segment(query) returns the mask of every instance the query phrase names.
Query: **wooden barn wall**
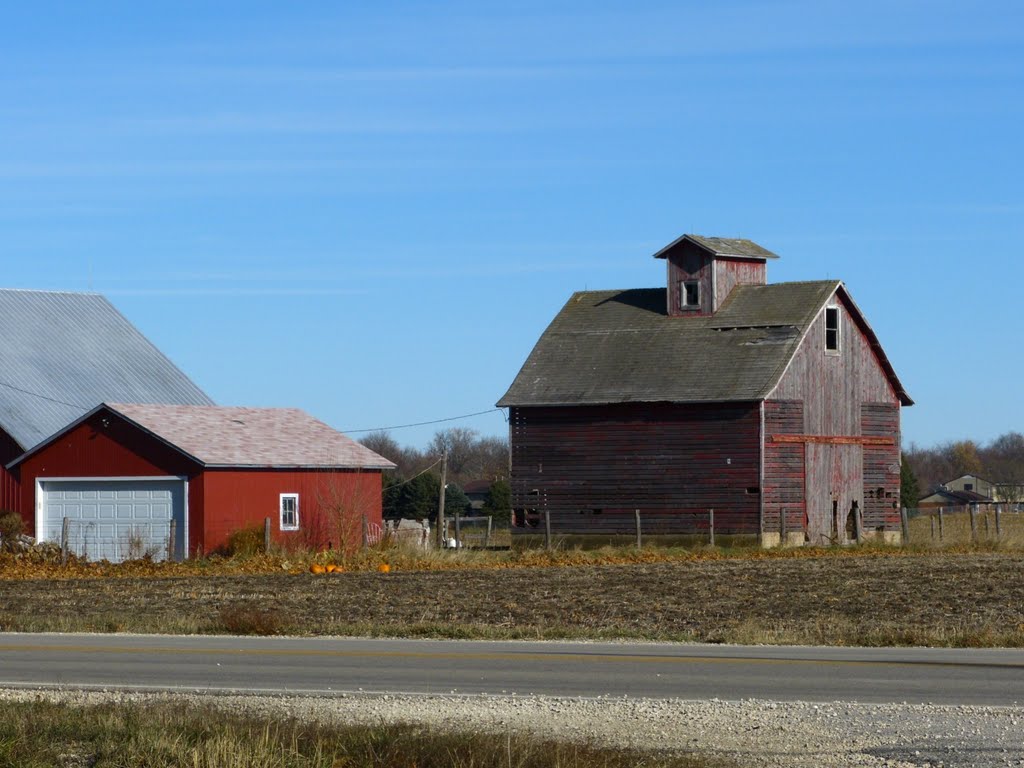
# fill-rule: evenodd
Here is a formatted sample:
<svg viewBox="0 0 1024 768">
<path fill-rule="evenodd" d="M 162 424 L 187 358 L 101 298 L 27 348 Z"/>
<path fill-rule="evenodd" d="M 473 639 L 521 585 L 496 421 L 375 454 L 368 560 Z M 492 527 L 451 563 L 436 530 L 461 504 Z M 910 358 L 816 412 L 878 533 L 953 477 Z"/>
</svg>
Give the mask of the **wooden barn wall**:
<svg viewBox="0 0 1024 768">
<path fill-rule="evenodd" d="M 715 276 L 714 281 L 714 298 L 713 311 L 717 310 L 737 285 L 764 285 L 766 281 L 766 264 L 762 262 L 733 259 L 716 259 L 714 263 Z"/>
<path fill-rule="evenodd" d="M 225 545 L 231 533 L 247 528 L 263 527 L 265 518 L 270 517 L 273 540 L 280 545 L 353 550 L 361 545 L 362 518 L 377 526 L 382 525 L 382 474 L 379 470 L 295 469 L 209 469 L 205 472 L 203 502 L 204 512 L 203 541 L 207 553 Z M 299 531 L 280 530 L 280 497 L 282 493 L 299 493 Z"/>
<path fill-rule="evenodd" d="M 714 508 L 716 533 L 758 534 L 760 513 L 759 456 L 760 407 L 756 402 L 721 405 L 625 404 L 620 405 L 537 408 L 513 408 L 510 413 L 513 509 L 537 513 L 531 520 L 537 525 L 545 509 L 549 512 L 553 531 L 560 533 L 634 533 L 634 511 L 639 508 L 646 533 L 685 534 L 707 532 L 708 509 Z"/>
<path fill-rule="evenodd" d="M 712 262 L 709 256 L 702 250 L 690 243 L 681 243 L 667 256 L 668 268 L 667 286 L 668 302 L 668 314 L 672 316 L 700 316 L 710 314 L 712 310 Z M 698 281 L 700 285 L 700 308 L 683 310 L 680 306 L 679 285 L 680 281 Z"/>
<path fill-rule="evenodd" d="M 202 502 L 191 481 L 200 472 L 197 464 L 154 438 L 146 435 L 114 415 L 98 413 L 22 462 L 16 469 L 20 482 L 18 507 L 29 534 L 35 536 L 36 480 L 40 478 L 79 477 L 187 477 L 190 481 L 188 504 L 190 511 Z"/>
<path fill-rule="evenodd" d="M 891 407 L 896 414 L 892 432 L 880 436 L 893 438 L 898 456 L 898 398 L 864 335 L 843 303 L 837 302 L 840 308 L 840 355 L 825 354 L 825 312 L 819 314 L 776 388 L 768 401 L 803 401 L 803 431 L 805 435 L 853 438 L 862 436 L 862 404 L 869 403 Z M 833 503 L 837 508 L 840 528 L 844 526 L 854 500 L 863 512 L 869 480 L 865 475 L 865 466 L 875 460 L 875 447 L 868 453 L 862 445 L 809 441 L 805 446 L 805 488 L 806 512 L 811 543 L 820 543 L 833 534 Z M 770 441 L 770 430 L 766 428 L 766 441 Z"/>
<path fill-rule="evenodd" d="M 900 526 L 899 502 L 900 496 L 900 471 L 899 406 L 885 403 L 863 403 L 862 408 L 862 435 L 885 436 L 897 435 L 894 445 L 865 445 L 863 451 L 863 468 L 864 498 L 863 519 L 866 530 L 876 529 L 895 530 Z"/>
<path fill-rule="evenodd" d="M 21 446 L 5 431 L 0 428 L 0 511 L 18 511 L 20 500 L 20 484 L 16 473 L 9 472 L 6 468 L 6 464 L 15 459 L 24 452 Z"/>
<path fill-rule="evenodd" d="M 763 493 L 764 515 L 764 532 L 793 532 L 803 529 L 805 507 L 804 496 L 805 447 L 802 443 L 766 442 L 765 447 Z M 803 430 L 803 404 L 799 401 L 773 401 L 765 403 L 765 434 L 800 434 Z"/>
</svg>

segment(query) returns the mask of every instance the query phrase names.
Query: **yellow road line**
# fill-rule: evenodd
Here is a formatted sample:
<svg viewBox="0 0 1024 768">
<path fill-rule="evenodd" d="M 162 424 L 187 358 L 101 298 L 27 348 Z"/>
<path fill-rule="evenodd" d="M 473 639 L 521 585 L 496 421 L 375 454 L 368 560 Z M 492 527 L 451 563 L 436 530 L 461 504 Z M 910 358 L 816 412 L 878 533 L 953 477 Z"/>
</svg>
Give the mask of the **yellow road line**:
<svg viewBox="0 0 1024 768">
<path fill-rule="evenodd" d="M 372 651 L 316 649 L 235 648 L 197 648 L 105 646 L 88 645 L 40 646 L 28 644 L 0 644 L 0 653 L 37 652 L 103 654 L 205 655 L 269 657 L 371 658 L 394 659 L 404 658 L 421 660 L 438 659 L 452 660 L 628 663 L 801 665 L 828 666 L 930 666 L 953 667 L 993 667 L 1024 669 L 1024 663 L 1002 662 L 965 663 L 952 661 L 909 660 L 827 659 L 803 659 L 684 656 L 565 653 L 538 653 L 427 651 Z"/>
</svg>

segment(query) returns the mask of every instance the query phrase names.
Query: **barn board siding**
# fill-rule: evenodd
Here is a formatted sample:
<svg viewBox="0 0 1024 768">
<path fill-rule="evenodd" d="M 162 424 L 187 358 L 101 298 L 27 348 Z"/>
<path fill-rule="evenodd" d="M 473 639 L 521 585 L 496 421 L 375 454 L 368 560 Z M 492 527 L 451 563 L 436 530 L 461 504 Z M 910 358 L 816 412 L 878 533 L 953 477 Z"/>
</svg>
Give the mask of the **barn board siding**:
<svg viewBox="0 0 1024 768">
<path fill-rule="evenodd" d="M 863 515 L 865 528 L 869 530 L 898 530 L 900 525 L 899 507 L 900 491 L 900 466 L 899 407 L 886 403 L 863 403 L 862 408 L 862 434 L 894 438 L 892 445 L 868 445 L 864 447 L 863 457 L 864 507 Z"/>
<path fill-rule="evenodd" d="M 786 532 L 794 532 L 804 529 L 804 495 L 805 447 L 803 443 L 778 443 L 766 438 L 764 449 L 764 531 L 782 533 L 784 517 Z M 773 401 L 765 403 L 765 434 L 769 437 L 776 434 L 801 434 L 803 429 L 803 404 L 799 401 Z"/>
<path fill-rule="evenodd" d="M 825 348 L 825 314 L 823 309 L 809 328 L 805 337 L 768 401 L 803 401 L 803 434 L 818 436 L 855 437 L 863 435 L 862 404 L 869 403 L 891 406 L 898 414 L 899 398 L 863 331 L 842 299 L 836 297 L 828 303 L 840 306 L 840 354 L 827 354 Z M 818 443 L 805 445 L 805 513 L 808 524 L 807 534 L 812 544 L 826 543 L 833 534 L 833 504 L 839 513 L 841 530 L 855 501 L 864 514 L 866 479 L 864 475 L 866 462 L 873 464 L 880 446 L 870 446 Z M 866 450 L 871 457 L 865 460 Z"/>
<path fill-rule="evenodd" d="M 382 524 L 382 472 L 378 470 L 363 470 L 257 469 L 207 469 L 204 474 L 204 540 L 208 552 L 222 547 L 234 531 L 263 526 L 266 517 L 270 517 L 273 541 L 286 546 L 330 547 L 349 551 L 361 545 L 362 517 L 366 516 L 368 522 L 378 526 Z M 299 493 L 299 531 L 280 531 L 279 496 L 283 493 Z"/>
<path fill-rule="evenodd" d="M 5 465 L 18 457 L 24 452 L 22 447 L 16 442 L 12 436 L 0 428 L 0 511 L 6 510 L 15 511 L 19 510 L 20 496 L 20 484 L 16 473 L 8 471 Z"/>
<path fill-rule="evenodd" d="M 712 274 L 713 266 L 711 256 L 692 243 L 682 242 L 667 257 L 668 283 L 668 315 L 673 316 L 706 316 L 712 312 Z M 698 309 L 683 309 L 680 304 L 679 284 L 684 281 L 697 281 L 700 285 L 700 305 Z"/>
<path fill-rule="evenodd" d="M 799 400 L 804 402 L 804 433 L 819 435 L 859 435 L 861 424 L 860 404 L 865 402 L 898 404 L 897 395 L 870 345 L 845 305 L 840 304 L 841 336 L 841 355 L 832 355 L 825 352 L 825 314 L 822 310 L 812 324 L 779 383 L 770 395 L 768 400 Z"/>
<path fill-rule="evenodd" d="M 714 302 L 712 311 L 716 311 L 725 301 L 736 285 L 766 285 L 766 263 L 762 261 L 751 261 L 735 259 L 716 258 L 714 262 Z"/>
<path fill-rule="evenodd" d="M 708 508 L 714 508 L 717 533 L 757 534 L 759 526 L 759 445 L 760 411 L 757 403 L 739 403 L 724 405 L 676 405 L 663 403 L 541 408 L 513 408 L 510 415 L 513 508 L 550 514 L 553 530 L 560 533 L 633 533 L 635 509 L 640 509 L 645 531 L 652 533 L 695 533 L 707 530 Z"/>
</svg>

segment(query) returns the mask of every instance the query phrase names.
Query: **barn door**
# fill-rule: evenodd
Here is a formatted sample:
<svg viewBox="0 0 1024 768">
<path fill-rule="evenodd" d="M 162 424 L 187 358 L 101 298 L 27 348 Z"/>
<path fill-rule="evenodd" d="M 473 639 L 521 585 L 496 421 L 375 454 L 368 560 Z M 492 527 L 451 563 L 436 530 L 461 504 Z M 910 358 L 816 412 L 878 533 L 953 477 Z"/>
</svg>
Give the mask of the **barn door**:
<svg viewBox="0 0 1024 768">
<path fill-rule="evenodd" d="M 820 443 L 810 443 L 806 446 L 805 461 L 805 497 L 807 504 L 806 532 L 808 543 L 814 546 L 827 546 L 831 543 L 843 543 L 848 540 L 846 533 L 847 520 L 854 501 L 863 509 L 862 446 L 858 445 Z"/>
</svg>

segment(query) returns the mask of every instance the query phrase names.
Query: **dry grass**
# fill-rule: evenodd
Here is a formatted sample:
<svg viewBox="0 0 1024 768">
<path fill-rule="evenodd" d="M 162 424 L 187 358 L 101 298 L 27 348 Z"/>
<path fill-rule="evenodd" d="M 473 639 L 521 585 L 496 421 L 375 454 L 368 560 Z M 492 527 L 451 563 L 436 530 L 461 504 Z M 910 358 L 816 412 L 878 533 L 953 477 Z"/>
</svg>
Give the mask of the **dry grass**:
<svg viewBox="0 0 1024 768">
<path fill-rule="evenodd" d="M 972 545 L 972 537 L 969 512 L 944 513 L 941 540 L 937 511 L 932 514 L 923 514 L 909 520 L 910 538 L 915 547 L 966 547 Z M 1000 536 L 996 537 L 995 515 L 994 511 L 979 511 L 976 518 L 977 534 L 977 541 L 975 545 L 979 548 L 1015 550 L 1024 549 L 1024 512 L 1003 512 L 1000 517 Z"/>
<path fill-rule="evenodd" d="M 1024 555 L 1004 553 L 913 552 L 887 549 L 861 549 L 832 554 L 802 550 L 797 553 L 730 558 L 718 553 L 692 553 L 688 559 L 603 565 L 467 568 L 454 576 L 449 570 L 400 570 L 387 574 L 359 571 L 327 576 L 288 573 L 98 579 L 16 579 L 6 581 L 0 594 L 0 629 L 32 631 L 227 632 L 251 631 L 225 621 L 225 608 L 234 608 L 244 617 L 272 613 L 280 633 L 493 638 L 638 638 L 703 641 L 879 645 L 1024 646 Z M 591 557 L 589 553 L 562 553 L 566 559 Z"/>
<path fill-rule="evenodd" d="M 428 768 L 618 768 L 645 766 L 652 768 L 699 768 L 712 764 L 692 755 L 678 756 L 622 750 L 589 745 L 540 740 L 524 734 L 505 734 L 444 732 L 411 725 L 335 725 L 287 719 L 230 714 L 212 707 L 199 708 L 176 704 L 72 706 L 43 702 L 0 704 L 0 766 L 66 766 L 182 768 Z"/>
</svg>

